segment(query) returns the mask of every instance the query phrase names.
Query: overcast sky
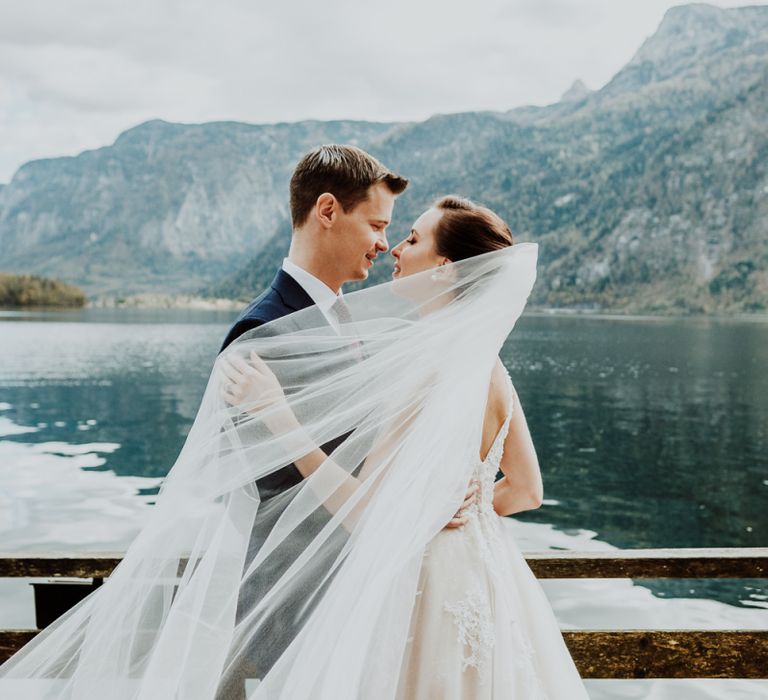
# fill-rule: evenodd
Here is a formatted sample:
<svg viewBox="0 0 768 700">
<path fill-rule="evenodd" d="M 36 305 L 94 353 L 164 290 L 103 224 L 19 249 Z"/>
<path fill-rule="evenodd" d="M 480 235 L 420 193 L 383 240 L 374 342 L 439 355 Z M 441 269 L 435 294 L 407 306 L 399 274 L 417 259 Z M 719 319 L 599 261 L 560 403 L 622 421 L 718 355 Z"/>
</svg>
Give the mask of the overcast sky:
<svg viewBox="0 0 768 700">
<path fill-rule="evenodd" d="M 151 118 L 185 122 L 236 120 L 256 123 L 318 119 L 421 120 L 433 114 L 474 110 L 506 110 L 520 105 L 553 103 L 579 77 L 593 90 L 602 86 L 629 60 L 645 38 L 654 32 L 667 8 L 679 3 L 663 0 L 451 0 L 270 0 L 224 0 L 204 2 L 193 0 L 0 0 L 0 182 L 7 182 L 22 163 L 36 158 L 70 154 L 111 143 L 121 131 Z M 725 7 L 766 3 L 724 0 L 713 4 Z"/>
</svg>

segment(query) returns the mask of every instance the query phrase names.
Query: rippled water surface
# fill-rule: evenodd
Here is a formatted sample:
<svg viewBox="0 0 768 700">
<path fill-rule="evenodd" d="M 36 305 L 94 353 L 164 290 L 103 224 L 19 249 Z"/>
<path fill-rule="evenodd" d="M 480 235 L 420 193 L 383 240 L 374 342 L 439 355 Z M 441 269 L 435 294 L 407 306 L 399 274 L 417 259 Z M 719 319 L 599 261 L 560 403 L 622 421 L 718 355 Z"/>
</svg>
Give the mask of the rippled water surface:
<svg viewBox="0 0 768 700">
<path fill-rule="evenodd" d="M 544 477 L 546 503 L 541 509 L 518 516 L 517 520 L 551 525 L 565 534 L 586 530 L 615 547 L 765 546 L 768 536 L 768 323 L 759 320 L 640 318 L 526 315 L 503 348 L 503 358 L 514 378 L 539 455 Z M 146 507 L 174 460 L 192 422 L 215 355 L 232 313 L 87 310 L 61 313 L 5 313 L 0 316 L 0 456 L 5 550 L 63 543 L 89 549 L 128 539 L 130 517 L 116 531 L 115 512 L 132 513 Z M 707 584 L 667 583 L 666 594 L 698 595 Z M 93 524 L 91 535 L 75 524 L 83 519 Z M 764 591 L 752 591 L 758 604 Z"/>
<path fill-rule="evenodd" d="M 545 485 L 545 503 L 540 509 L 516 516 L 508 523 L 523 549 L 599 549 L 653 547 L 747 547 L 768 545 L 768 321 L 729 319 L 618 318 L 530 314 L 523 317 L 501 353 L 518 391 L 539 454 Z M 124 549 L 135 535 L 192 422 L 216 352 L 233 315 L 224 313 L 84 310 L 64 313 L 0 313 L 0 535 L 3 551 Z M 768 588 L 765 581 L 548 581 L 542 582 L 563 628 L 768 628 Z M 767 686 L 704 682 L 688 687 L 675 682 L 654 682 L 652 698 L 759 697 Z M 0 581 L 0 627 L 31 627 L 31 594 L 16 581 Z M 651 697 L 636 684 L 590 681 L 591 697 Z"/>
</svg>

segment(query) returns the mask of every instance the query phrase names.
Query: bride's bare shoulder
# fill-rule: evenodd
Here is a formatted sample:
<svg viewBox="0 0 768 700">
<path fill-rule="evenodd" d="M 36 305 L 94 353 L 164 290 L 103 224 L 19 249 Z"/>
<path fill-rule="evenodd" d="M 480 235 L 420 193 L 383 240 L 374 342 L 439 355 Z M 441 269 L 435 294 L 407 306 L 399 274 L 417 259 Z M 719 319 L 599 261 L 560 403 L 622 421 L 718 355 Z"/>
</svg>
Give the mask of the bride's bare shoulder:
<svg viewBox="0 0 768 700">
<path fill-rule="evenodd" d="M 508 379 L 508 373 L 506 368 L 499 357 L 497 357 L 491 376 L 490 391 L 490 399 L 498 401 L 502 406 L 507 406 L 511 398 L 511 392 Z"/>
</svg>

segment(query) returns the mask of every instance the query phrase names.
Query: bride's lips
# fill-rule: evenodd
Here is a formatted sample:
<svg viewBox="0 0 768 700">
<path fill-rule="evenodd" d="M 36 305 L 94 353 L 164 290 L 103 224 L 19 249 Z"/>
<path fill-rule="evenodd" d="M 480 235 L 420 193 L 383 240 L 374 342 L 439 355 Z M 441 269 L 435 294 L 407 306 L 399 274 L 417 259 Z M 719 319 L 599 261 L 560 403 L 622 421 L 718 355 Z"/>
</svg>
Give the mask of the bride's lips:
<svg viewBox="0 0 768 700">
<path fill-rule="evenodd" d="M 393 276 L 399 274 L 400 270 L 399 264 L 398 266 L 396 263 L 393 269 Z"/>
</svg>

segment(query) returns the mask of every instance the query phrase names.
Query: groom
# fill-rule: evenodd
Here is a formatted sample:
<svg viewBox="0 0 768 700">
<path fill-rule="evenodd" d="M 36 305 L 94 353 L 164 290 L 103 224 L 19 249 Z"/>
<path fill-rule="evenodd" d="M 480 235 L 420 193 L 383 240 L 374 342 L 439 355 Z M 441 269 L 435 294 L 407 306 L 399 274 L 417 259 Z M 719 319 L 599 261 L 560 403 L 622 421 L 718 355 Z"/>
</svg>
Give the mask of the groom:
<svg viewBox="0 0 768 700">
<path fill-rule="evenodd" d="M 331 326 L 336 329 L 348 314 L 341 289 L 344 283 L 366 279 L 377 255 L 389 250 L 385 230 L 391 220 L 395 197 L 406 189 L 408 181 L 388 169 L 372 156 L 355 146 L 322 145 L 304 156 L 296 167 L 290 181 L 290 206 L 293 230 L 289 252 L 268 289 L 249 304 L 236 320 L 224 340 L 221 351 L 242 334 L 261 325 L 313 305 L 317 306 Z M 303 478 L 295 466 L 290 465 L 258 480 L 257 484 L 262 502 L 300 483 Z M 342 440 L 323 446 L 329 454 Z"/>
</svg>

